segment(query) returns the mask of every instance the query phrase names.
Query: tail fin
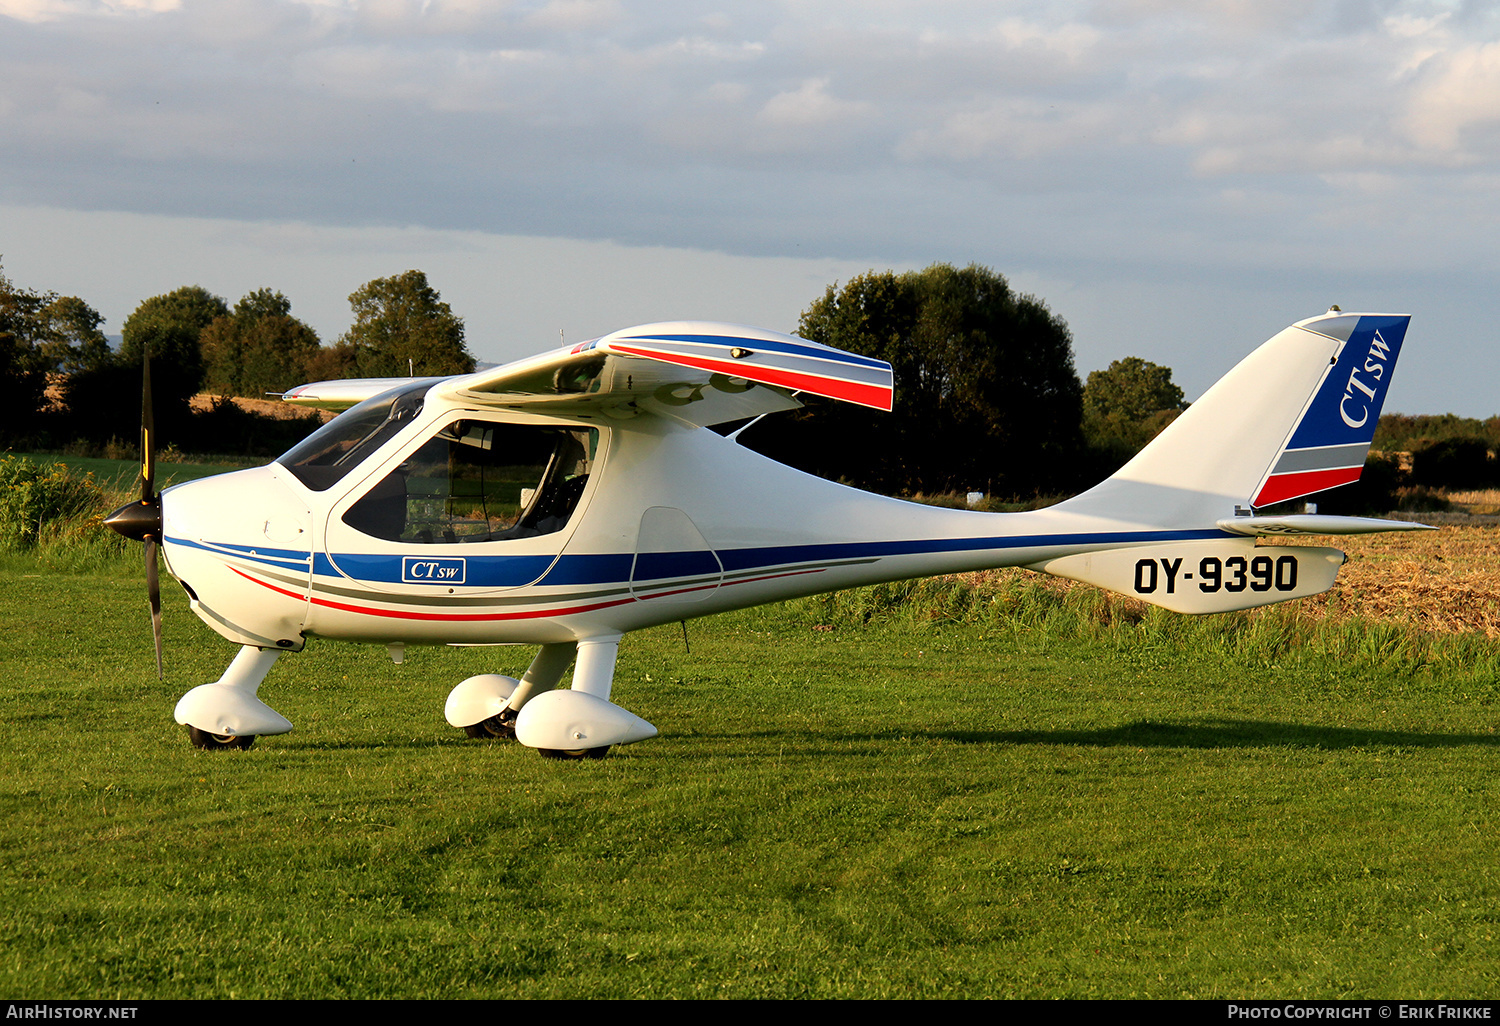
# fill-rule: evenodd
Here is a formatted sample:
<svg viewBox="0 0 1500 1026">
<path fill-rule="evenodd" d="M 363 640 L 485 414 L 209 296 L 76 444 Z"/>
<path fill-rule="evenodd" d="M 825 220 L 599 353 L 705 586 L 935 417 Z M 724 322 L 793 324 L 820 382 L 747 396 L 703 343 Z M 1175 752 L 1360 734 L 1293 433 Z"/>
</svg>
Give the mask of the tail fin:
<svg viewBox="0 0 1500 1026">
<path fill-rule="evenodd" d="M 1332 311 L 1283 330 L 1243 360 L 1109 480 L 1053 509 L 1058 511 L 1162 527 L 1208 527 L 1242 507 L 1267 506 L 1358 480 L 1409 322 L 1407 315 L 1349 314 Z"/>
</svg>

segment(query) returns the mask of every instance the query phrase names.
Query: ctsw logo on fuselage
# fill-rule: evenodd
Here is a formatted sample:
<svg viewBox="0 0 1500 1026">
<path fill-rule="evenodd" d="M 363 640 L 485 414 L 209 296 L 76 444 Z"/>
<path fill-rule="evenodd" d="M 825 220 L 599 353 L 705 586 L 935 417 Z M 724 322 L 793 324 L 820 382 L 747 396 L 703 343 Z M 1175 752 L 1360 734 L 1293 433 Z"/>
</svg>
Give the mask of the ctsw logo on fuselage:
<svg viewBox="0 0 1500 1026">
<path fill-rule="evenodd" d="M 466 561 L 465 557 L 449 558 L 434 558 L 422 556 L 407 556 L 402 559 L 402 583 L 435 584 L 464 584 L 466 575 Z"/>
</svg>

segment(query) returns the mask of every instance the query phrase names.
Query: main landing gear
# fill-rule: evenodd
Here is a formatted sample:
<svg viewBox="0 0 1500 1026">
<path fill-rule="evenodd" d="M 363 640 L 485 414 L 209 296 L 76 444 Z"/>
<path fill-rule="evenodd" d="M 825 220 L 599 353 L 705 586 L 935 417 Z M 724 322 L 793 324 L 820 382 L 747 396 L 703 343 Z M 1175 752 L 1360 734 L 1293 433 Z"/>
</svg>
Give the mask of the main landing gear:
<svg viewBox="0 0 1500 1026">
<path fill-rule="evenodd" d="M 498 674 L 477 675 L 462 682 L 449 694 L 444 712 L 448 722 L 473 738 L 513 738 L 551 759 L 602 759 L 612 746 L 627 744 L 657 736 L 657 728 L 609 700 L 620 636 L 614 635 L 542 646 L 521 680 Z M 204 750 L 249 749 L 257 736 L 288 733 L 294 726 L 257 697 L 257 689 L 281 653 L 277 650 L 243 646 L 220 680 L 191 689 L 177 704 L 173 717 L 186 728 L 193 746 Z M 557 690 L 557 686 L 576 657 L 571 689 Z"/>
<path fill-rule="evenodd" d="M 483 739 L 492 740 L 496 739 L 515 740 L 515 714 L 513 710 L 506 709 L 501 714 L 487 718 L 478 724 L 468 725 L 463 728 L 467 736 L 472 739 Z"/>
<path fill-rule="evenodd" d="M 544 757 L 562 759 L 602 759 L 612 745 L 627 744 L 657 736 L 654 725 L 608 701 L 618 648 L 618 634 L 566 643 L 544 645 L 520 681 L 494 673 L 468 678 L 451 691 L 444 710 L 448 722 L 473 737 L 499 737 L 508 726 L 521 744 L 537 749 Z M 577 661 L 570 690 L 554 690 L 576 654 Z"/>
</svg>

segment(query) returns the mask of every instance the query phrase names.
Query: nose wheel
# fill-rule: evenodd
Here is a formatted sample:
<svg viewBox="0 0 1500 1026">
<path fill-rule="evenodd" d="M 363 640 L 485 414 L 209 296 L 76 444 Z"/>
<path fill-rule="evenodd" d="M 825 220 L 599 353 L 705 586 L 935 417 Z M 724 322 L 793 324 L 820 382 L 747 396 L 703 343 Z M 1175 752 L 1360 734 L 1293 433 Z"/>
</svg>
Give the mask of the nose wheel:
<svg viewBox="0 0 1500 1026">
<path fill-rule="evenodd" d="M 213 751 L 231 749 L 248 750 L 253 744 L 257 735 L 245 735 L 241 736 L 216 734 L 188 725 L 187 730 L 191 742 L 197 749 Z"/>
<path fill-rule="evenodd" d="M 274 735 L 291 731 L 292 724 L 256 697 L 257 688 L 280 654 L 277 649 L 263 650 L 244 645 L 219 681 L 198 686 L 182 697 L 174 710 L 174 718 L 186 728 L 192 745 L 202 750 L 249 749 L 259 734 Z"/>
</svg>

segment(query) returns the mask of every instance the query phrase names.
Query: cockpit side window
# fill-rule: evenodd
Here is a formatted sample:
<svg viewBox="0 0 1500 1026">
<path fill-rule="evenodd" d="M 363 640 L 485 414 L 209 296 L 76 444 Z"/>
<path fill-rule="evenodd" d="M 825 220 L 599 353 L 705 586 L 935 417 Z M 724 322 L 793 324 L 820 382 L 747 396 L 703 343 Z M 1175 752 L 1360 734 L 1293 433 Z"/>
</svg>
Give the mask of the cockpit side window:
<svg viewBox="0 0 1500 1026">
<path fill-rule="evenodd" d="M 459 420 L 443 428 L 402 464 L 379 481 L 343 515 L 344 524 L 382 540 L 421 544 L 480 542 L 539 536 L 563 529 L 576 508 L 590 474 L 597 449 L 597 430 Z"/>
<path fill-rule="evenodd" d="M 336 483 L 417 416 L 421 411 L 425 395 L 433 383 L 429 380 L 420 384 L 401 386 L 364 401 L 332 420 L 276 460 L 290 471 L 305 485 L 315 491 L 324 491 Z"/>
</svg>

